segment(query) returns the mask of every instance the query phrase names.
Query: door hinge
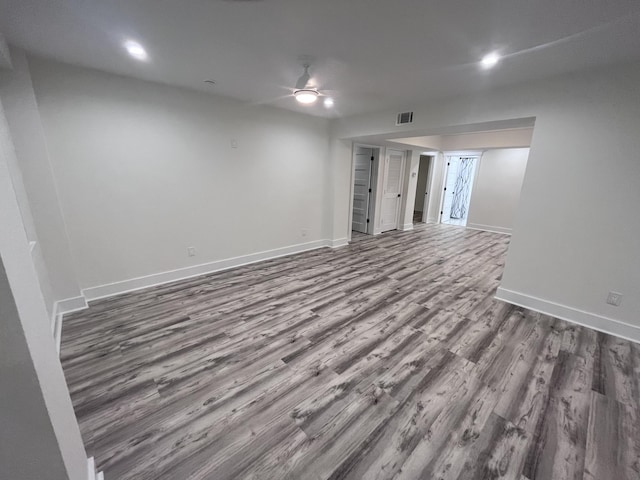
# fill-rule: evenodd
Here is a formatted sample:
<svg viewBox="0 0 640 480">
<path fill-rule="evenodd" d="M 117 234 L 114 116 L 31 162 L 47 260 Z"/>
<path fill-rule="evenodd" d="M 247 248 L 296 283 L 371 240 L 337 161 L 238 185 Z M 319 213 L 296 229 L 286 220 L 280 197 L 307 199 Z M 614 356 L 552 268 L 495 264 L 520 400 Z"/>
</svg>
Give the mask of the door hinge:
<svg viewBox="0 0 640 480">
<path fill-rule="evenodd" d="M 445 191 L 448 189 L 445 187 L 444 190 Z"/>
<path fill-rule="evenodd" d="M 374 158 L 376 157 L 372 156 L 371 156 L 370 160 L 373 161 L 374 161 Z"/>
<path fill-rule="evenodd" d="M 369 191 L 370 194 L 372 191 L 372 190 L 370 187 L 368 191 Z"/>
<path fill-rule="evenodd" d="M 443 211 L 441 211 L 440 213 L 442 216 L 443 212 Z"/>
<path fill-rule="evenodd" d="M 447 166 L 450 166 L 450 163 L 448 161 Z"/>
<path fill-rule="evenodd" d="M 368 219 L 367 218 L 366 223 L 369 223 L 370 221 L 370 219 Z"/>
</svg>

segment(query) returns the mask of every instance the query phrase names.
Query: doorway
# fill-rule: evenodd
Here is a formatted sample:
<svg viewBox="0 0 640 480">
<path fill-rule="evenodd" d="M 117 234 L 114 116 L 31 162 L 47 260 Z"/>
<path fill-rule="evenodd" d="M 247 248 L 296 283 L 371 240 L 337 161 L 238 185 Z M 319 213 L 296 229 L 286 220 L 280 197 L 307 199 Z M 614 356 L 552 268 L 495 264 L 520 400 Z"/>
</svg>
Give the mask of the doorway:
<svg viewBox="0 0 640 480">
<path fill-rule="evenodd" d="M 479 156 L 448 156 L 445 178 L 445 186 L 443 192 L 443 197 L 441 213 L 441 223 L 460 226 L 466 226 L 474 178 L 477 164 Z"/>
<path fill-rule="evenodd" d="M 379 148 L 362 146 L 355 146 L 354 157 L 353 186 L 352 229 L 352 231 L 365 234 L 372 233 L 372 228 L 371 221 L 374 204 L 376 169 L 376 160 L 379 155 Z"/>
<path fill-rule="evenodd" d="M 416 188 L 413 216 L 413 223 L 426 223 L 427 212 L 429 203 L 428 200 L 429 190 L 428 186 L 430 175 L 432 156 L 420 155 L 419 168 L 417 177 Z"/>
</svg>

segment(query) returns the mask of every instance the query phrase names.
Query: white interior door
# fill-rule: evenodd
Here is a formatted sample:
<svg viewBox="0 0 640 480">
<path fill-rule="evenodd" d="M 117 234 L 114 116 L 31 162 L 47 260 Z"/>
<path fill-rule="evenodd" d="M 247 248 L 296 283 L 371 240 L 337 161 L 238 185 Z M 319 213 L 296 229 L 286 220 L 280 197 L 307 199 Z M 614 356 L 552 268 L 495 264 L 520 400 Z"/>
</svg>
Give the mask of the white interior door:
<svg viewBox="0 0 640 480">
<path fill-rule="evenodd" d="M 425 188 L 421 222 L 423 223 L 427 223 L 428 212 L 429 204 L 429 193 L 431 189 L 431 181 L 433 164 L 435 160 L 434 157 L 429 156 L 424 161 L 426 164 L 426 183 Z"/>
<path fill-rule="evenodd" d="M 458 172 L 459 162 L 459 157 L 453 157 L 449 156 L 447 159 L 446 169 L 443 192 L 443 196 L 441 212 L 441 223 L 447 223 L 450 219 L 451 204 L 452 204 L 454 188 Z"/>
<path fill-rule="evenodd" d="M 404 152 L 388 149 L 386 155 L 384 170 L 384 179 L 380 221 L 381 232 L 397 229 L 400 212 L 405 156 Z"/>
<path fill-rule="evenodd" d="M 470 204 L 472 186 L 478 157 L 466 155 L 464 156 L 449 156 L 447 159 L 447 169 L 444 188 L 440 222 L 452 225 L 466 226 L 467 214 Z"/>
<path fill-rule="evenodd" d="M 352 222 L 352 230 L 358 232 L 367 233 L 367 228 L 371 190 L 371 178 L 373 159 L 373 152 L 371 148 L 358 147 L 356 151 L 354 177 L 354 192 Z"/>
</svg>

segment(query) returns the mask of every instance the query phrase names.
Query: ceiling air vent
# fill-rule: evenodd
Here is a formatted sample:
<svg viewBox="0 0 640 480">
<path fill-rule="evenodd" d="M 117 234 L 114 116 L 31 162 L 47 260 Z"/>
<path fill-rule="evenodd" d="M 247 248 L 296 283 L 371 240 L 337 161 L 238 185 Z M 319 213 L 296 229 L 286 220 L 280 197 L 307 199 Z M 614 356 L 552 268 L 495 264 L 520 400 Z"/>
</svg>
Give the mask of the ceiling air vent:
<svg viewBox="0 0 640 480">
<path fill-rule="evenodd" d="M 413 112 L 405 112 L 401 113 L 398 113 L 397 117 L 396 124 L 397 125 L 409 124 L 413 122 Z"/>
</svg>

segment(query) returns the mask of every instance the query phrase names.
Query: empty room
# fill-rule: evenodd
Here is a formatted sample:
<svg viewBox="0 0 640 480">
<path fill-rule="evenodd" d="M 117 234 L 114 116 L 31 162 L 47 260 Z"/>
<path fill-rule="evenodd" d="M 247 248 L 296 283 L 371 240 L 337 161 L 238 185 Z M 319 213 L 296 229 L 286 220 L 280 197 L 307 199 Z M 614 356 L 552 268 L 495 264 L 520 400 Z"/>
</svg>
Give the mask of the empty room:
<svg viewBox="0 0 640 480">
<path fill-rule="evenodd" d="M 629 0 L 600 2 L 508 1 L 396 2 L 276 0 L 138 1 L 0 0 L 0 480 L 284 480 L 375 479 L 640 480 L 640 134 L 640 2 Z"/>
</svg>

